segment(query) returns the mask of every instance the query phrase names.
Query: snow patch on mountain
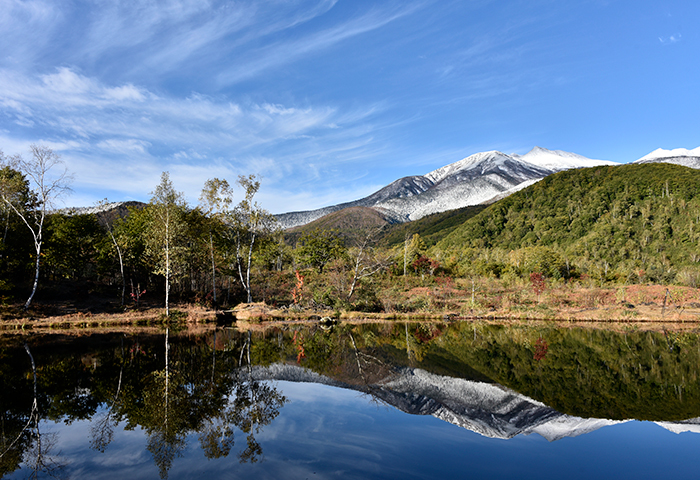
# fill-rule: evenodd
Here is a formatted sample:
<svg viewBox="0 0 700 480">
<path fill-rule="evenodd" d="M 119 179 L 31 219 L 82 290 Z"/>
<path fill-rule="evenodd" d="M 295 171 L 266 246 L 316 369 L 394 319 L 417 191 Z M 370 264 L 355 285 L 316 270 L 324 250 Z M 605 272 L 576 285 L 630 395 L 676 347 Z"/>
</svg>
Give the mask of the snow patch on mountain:
<svg viewBox="0 0 700 480">
<path fill-rule="evenodd" d="M 525 432 L 522 433 L 526 435 L 536 433 L 551 442 L 567 437 L 574 437 L 595 431 L 601 428 L 608 426 L 629 422 L 631 420 L 626 420 L 618 421 L 605 419 L 591 418 L 584 418 L 566 415 L 562 415 L 561 417 L 555 418 L 544 424 L 536 426 Z"/>
<path fill-rule="evenodd" d="M 489 205 L 509 196 L 542 180 L 541 178 L 538 178 L 526 181 L 519 184 L 492 197 L 481 203 L 485 205 Z"/>
<path fill-rule="evenodd" d="M 678 434 L 686 432 L 700 433 L 700 417 L 696 418 L 678 422 L 655 422 L 660 426 L 674 433 Z"/>
<path fill-rule="evenodd" d="M 478 174 L 479 172 L 483 174 L 488 165 L 503 164 L 505 160 L 510 157 L 498 151 L 490 151 L 477 153 L 458 161 L 432 171 L 423 176 L 434 183 L 438 183 L 447 178 L 461 172 L 473 170 Z"/>
<path fill-rule="evenodd" d="M 480 204 L 500 193 L 512 189 L 512 184 L 502 177 L 495 174 L 488 174 L 469 181 L 447 185 L 433 189 L 412 198 L 394 198 L 373 206 L 383 211 L 393 212 L 395 218 L 403 222 L 416 220 L 428 215 L 462 207 Z"/>
</svg>

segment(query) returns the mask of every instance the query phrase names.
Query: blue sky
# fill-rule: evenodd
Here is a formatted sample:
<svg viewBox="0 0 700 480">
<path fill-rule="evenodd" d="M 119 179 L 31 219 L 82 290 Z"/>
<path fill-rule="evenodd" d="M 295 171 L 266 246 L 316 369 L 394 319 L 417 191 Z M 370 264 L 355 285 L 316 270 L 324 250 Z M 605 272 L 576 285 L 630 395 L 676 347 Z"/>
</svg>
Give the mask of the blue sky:
<svg viewBox="0 0 700 480">
<path fill-rule="evenodd" d="M 216 176 L 234 182 L 239 174 L 257 174 L 263 179 L 258 201 L 273 213 L 310 209 L 360 198 L 405 175 L 422 174 L 480 151 L 493 150 L 524 154 L 535 145 L 577 153 L 592 158 L 629 163 L 658 148 L 694 148 L 699 146 L 700 76 L 700 2 L 685 0 L 500 0 L 436 0 L 366 1 L 362 0 L 120 1 L 0 0 L 0 148 L 6 155 L 27 154 L 30 143 L 44 143 L 59 153 L 74 176 L 73 194 L 64 201 L 68 206 L 89 206 L 101 199 L 148 201 L 162 171 L 169 171 L 175 187 L 194 205 L 205 180 Z"/>
</svg>

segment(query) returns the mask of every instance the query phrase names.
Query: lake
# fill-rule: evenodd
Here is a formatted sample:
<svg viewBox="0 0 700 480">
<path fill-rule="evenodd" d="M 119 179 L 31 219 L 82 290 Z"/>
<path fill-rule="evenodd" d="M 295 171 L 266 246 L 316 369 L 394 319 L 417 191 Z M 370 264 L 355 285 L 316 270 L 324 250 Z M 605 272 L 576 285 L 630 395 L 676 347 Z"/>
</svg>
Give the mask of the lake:
<svg viewBox="0 0 700 480">
<path fill-rule="evenodd" d="M 618 332 L 579 328 L 556 328 L 544 325 L 493 325 L 481 322 L 455 323 L 398 323 L 321 326 L 285 325 L 251 332 L 222 327 L 196 334 L 174 327 L 127 332 L 7 335 L 0 336 L 1 478 L 299 478 L 574 478 L 697 478 L 697 454 L 700 450 L 700 340 L 696 333 L 646 332 L 630 328 Z"/>
</svg>

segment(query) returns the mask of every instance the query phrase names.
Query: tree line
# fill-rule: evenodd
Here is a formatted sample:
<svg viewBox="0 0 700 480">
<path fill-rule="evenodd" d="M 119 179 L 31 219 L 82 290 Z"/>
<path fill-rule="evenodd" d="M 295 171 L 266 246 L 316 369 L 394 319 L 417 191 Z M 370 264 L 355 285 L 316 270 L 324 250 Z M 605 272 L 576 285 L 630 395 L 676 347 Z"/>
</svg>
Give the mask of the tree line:
<svg viewBox="0 0 700 480">
<path fill-rule="evenodd" d="M 361 281 L 385 269 L 391 263 L 374 246 L 374 232 L 361 232 L 350 247 L 336 230 L 317 231 L 301 236 L 294 248 L 286 244 L 274 216 L 260 206 L 255 198 L 261 184 L 256 175 L 240 176 L 233 185 L 224 179 L 215 178 L 205 181 L 197 206 L 188 205 L 183 194 L 175 188 L 168 173 L 164 171 L 146 206 L 130 207 L 125 215 L 116 215 L 107 199 L 100 203 L 97 214 L 74 214 L 55 210 L 56 200 L 68 193 L 71 178 L 57 154 L 47 147 L 32 144 L 29 159 L 0 155 L 0 194 L 3 231 L 0 247 L 0 294 L 20 296 L 24 290 L 29 292 L 23 308 L 29 308 L 40 285 L 57 298 L 63 295 L 78 297 L 116 291 L 121 306 L 162 300 L 168 317 L 173 293 L 181 300 L 221 306 L 287 296 L 290 300 L 296 272 L 309 270 L 323 276 L 340 268 L 345 276 L 339 294 L 347 300 L 353 297 Z M 307 300 L 314 301 L 307 292 Z"/>
<path fill-rule="evenodd" d="M 159 183 L 151 194 L 151 201 L 143 208 L 132 208 L 124 217 L 113 219 L 108 218 L 109 201 L 103 202 L 103 211 L 96 215 L 56 213 L 55 201 L 69 191 L 70 178 L 57 154 L 47 147 L 32 144 L 29 158 L 1 156 L 0 185 L 3 225 L 0 272 L 0 290 L 13 291 L 26 285 L 29 271 L 34 271 L 31 292 L 23 306 L 26 310 L 31 304 L 41 280 L 49 284 L 71 282 L 77 287 L 120 284 L 122 305 L 126 300 L 127 290 L 136 303 L 152 288 L 164 292 L 166 315 L 169 315 L 170 294 L 174 287 L 180 292 L 210 295 L 213 304 L 225 278 L 231 284 L 234 277 L 238 287 L 244 290 L 247 302 L 252 301 L 251 272 L 254 254 L 270 249 L 279 233 L 273 216 L 258 205 L 254 198 L 261 184 L 254 175 L 238 177 L 237 185 L 243 192 L 243 200 L 234 204 L 234 188 L 224 179 L 211 179 L 204 184 L 199 205 L 190 208 L 181 192 L 175 189 L 167 171 L 163 173 Z"/>
<path fill-rule="evenodd" d="M 474 277 L 487 277 L 526 284 L 535 272 L 549 282 L 583 281 L 587 284 L 682 283 L 696 288 L 700 283 L 700 172 L 675 165 L 636 165 L 582 169 L 555 174 L 492 205 L 429 218 L 406 226 L 338 229 L 309 227 L 292 235 L 282 232 L 273 216 L 255 201 L 261 182 L 255 175 L 241 176 L 234 182 L 216 178 L 205 181 L 197 205 L 189 205 L 164 171 L 147 204 L 120 211 L 105 201 L 98 214 L 72 214 L 55 210 L 55 201 L 69 192 L 70 176 L 56 153 L 45 146 L 32 145 L 29 158 L 0 155 L 0 299 L 4 304 L 23 297 L 26 310 L 41 287 L 43 302 L 65 299 L 102 299 L 116 308 L 164 305 L 168 316 L 173 296 L 179 301 L 221 307 L 256 301 L 292 308 L 322 307 L 361 311 L 403 311 L 400 291 L 430 284 L 455 287 L 452 278 L 463 278 L 474 299 Z"/>
</svg>

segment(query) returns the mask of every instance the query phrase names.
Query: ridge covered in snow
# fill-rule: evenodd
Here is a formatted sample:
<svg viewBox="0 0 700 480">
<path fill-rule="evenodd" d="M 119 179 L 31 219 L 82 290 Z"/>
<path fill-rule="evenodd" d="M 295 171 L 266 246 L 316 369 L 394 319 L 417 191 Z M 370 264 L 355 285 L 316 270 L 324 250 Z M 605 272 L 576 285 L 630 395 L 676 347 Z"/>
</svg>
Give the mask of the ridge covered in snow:
<svg viewBox="0 0 700 480">
<path fill-rule="evenodd" d="M 678 148 L 670 150 L 659 148 L 637 160 L 635 163 L 643 163 L 648 161 L 666 158 L 683 157 L 700 157 L 700 147 L 691 150 L 683 148 Z"/>
<path fill-rule="evenodd" d="M 557 150 L 553 151 L 538 147 L 523 155 L 508 155 L 498 151 L 490 151 L 477 153 L 423 175 L 403 177 L 369 196 L 355 201 L 310 211 L 285 213 L 276 216 L 283 229 L 308 223 L 332 212 L 353 206 L 370 207 L 395 220 L 401 222 L 417 220 L 427 215 L 488 202 L 518 190 L 520 184 L 526 186 L 552 173 L 563 170 L 617 164 L 609 161 L 590 159 L 577 154 Z"/>
<path fill-rule="evenodd" d="M 564 414 L 540 402 L 500 385 L 438 375 L 416 368 L 401 368 L 389 377 L 370 385 L 355 385 L 333 379 L 296 365 L 274 364 L 267 367 L 252 367 L 251 374 L 257 380 L 270 380 L 317 383 L 339 388 L 356 390 L 370 395 L 406 413 L 416 415 L 429 415 L 490 438 L 509 439 L 519 435 L 538 434 L 550 442 L 567 437 L 575 437 L 608 426 L 628 422 L 603 419 L 578 417 Z M 676 422 L 656 422 L 660 426 L 675 433 L 688 432 L 700 433 L 700 418 Z"/>
<path fill-rule="evenodd" d="M 659 148 L 632 163 L 667 163 L 690 167 L 696 169 L 700 169 L 700 147 L 690 150 L 684 148 L 680 148 L 669 150 Z"/>
<path fill-rule="evenodd" d="M 592 159 L 574 153 L 557 150 L 552 151 L 541 147 L 534 147 L 531 151 L 526 154 L 521 156 L 516 154 L 510 155 L 513 157 L 540 167 L 557 171 L 567 169 L 580 168 L 584 168 L 607 165 L 618 165 L 618 163 L 612 161 Z"/>
</svg>

